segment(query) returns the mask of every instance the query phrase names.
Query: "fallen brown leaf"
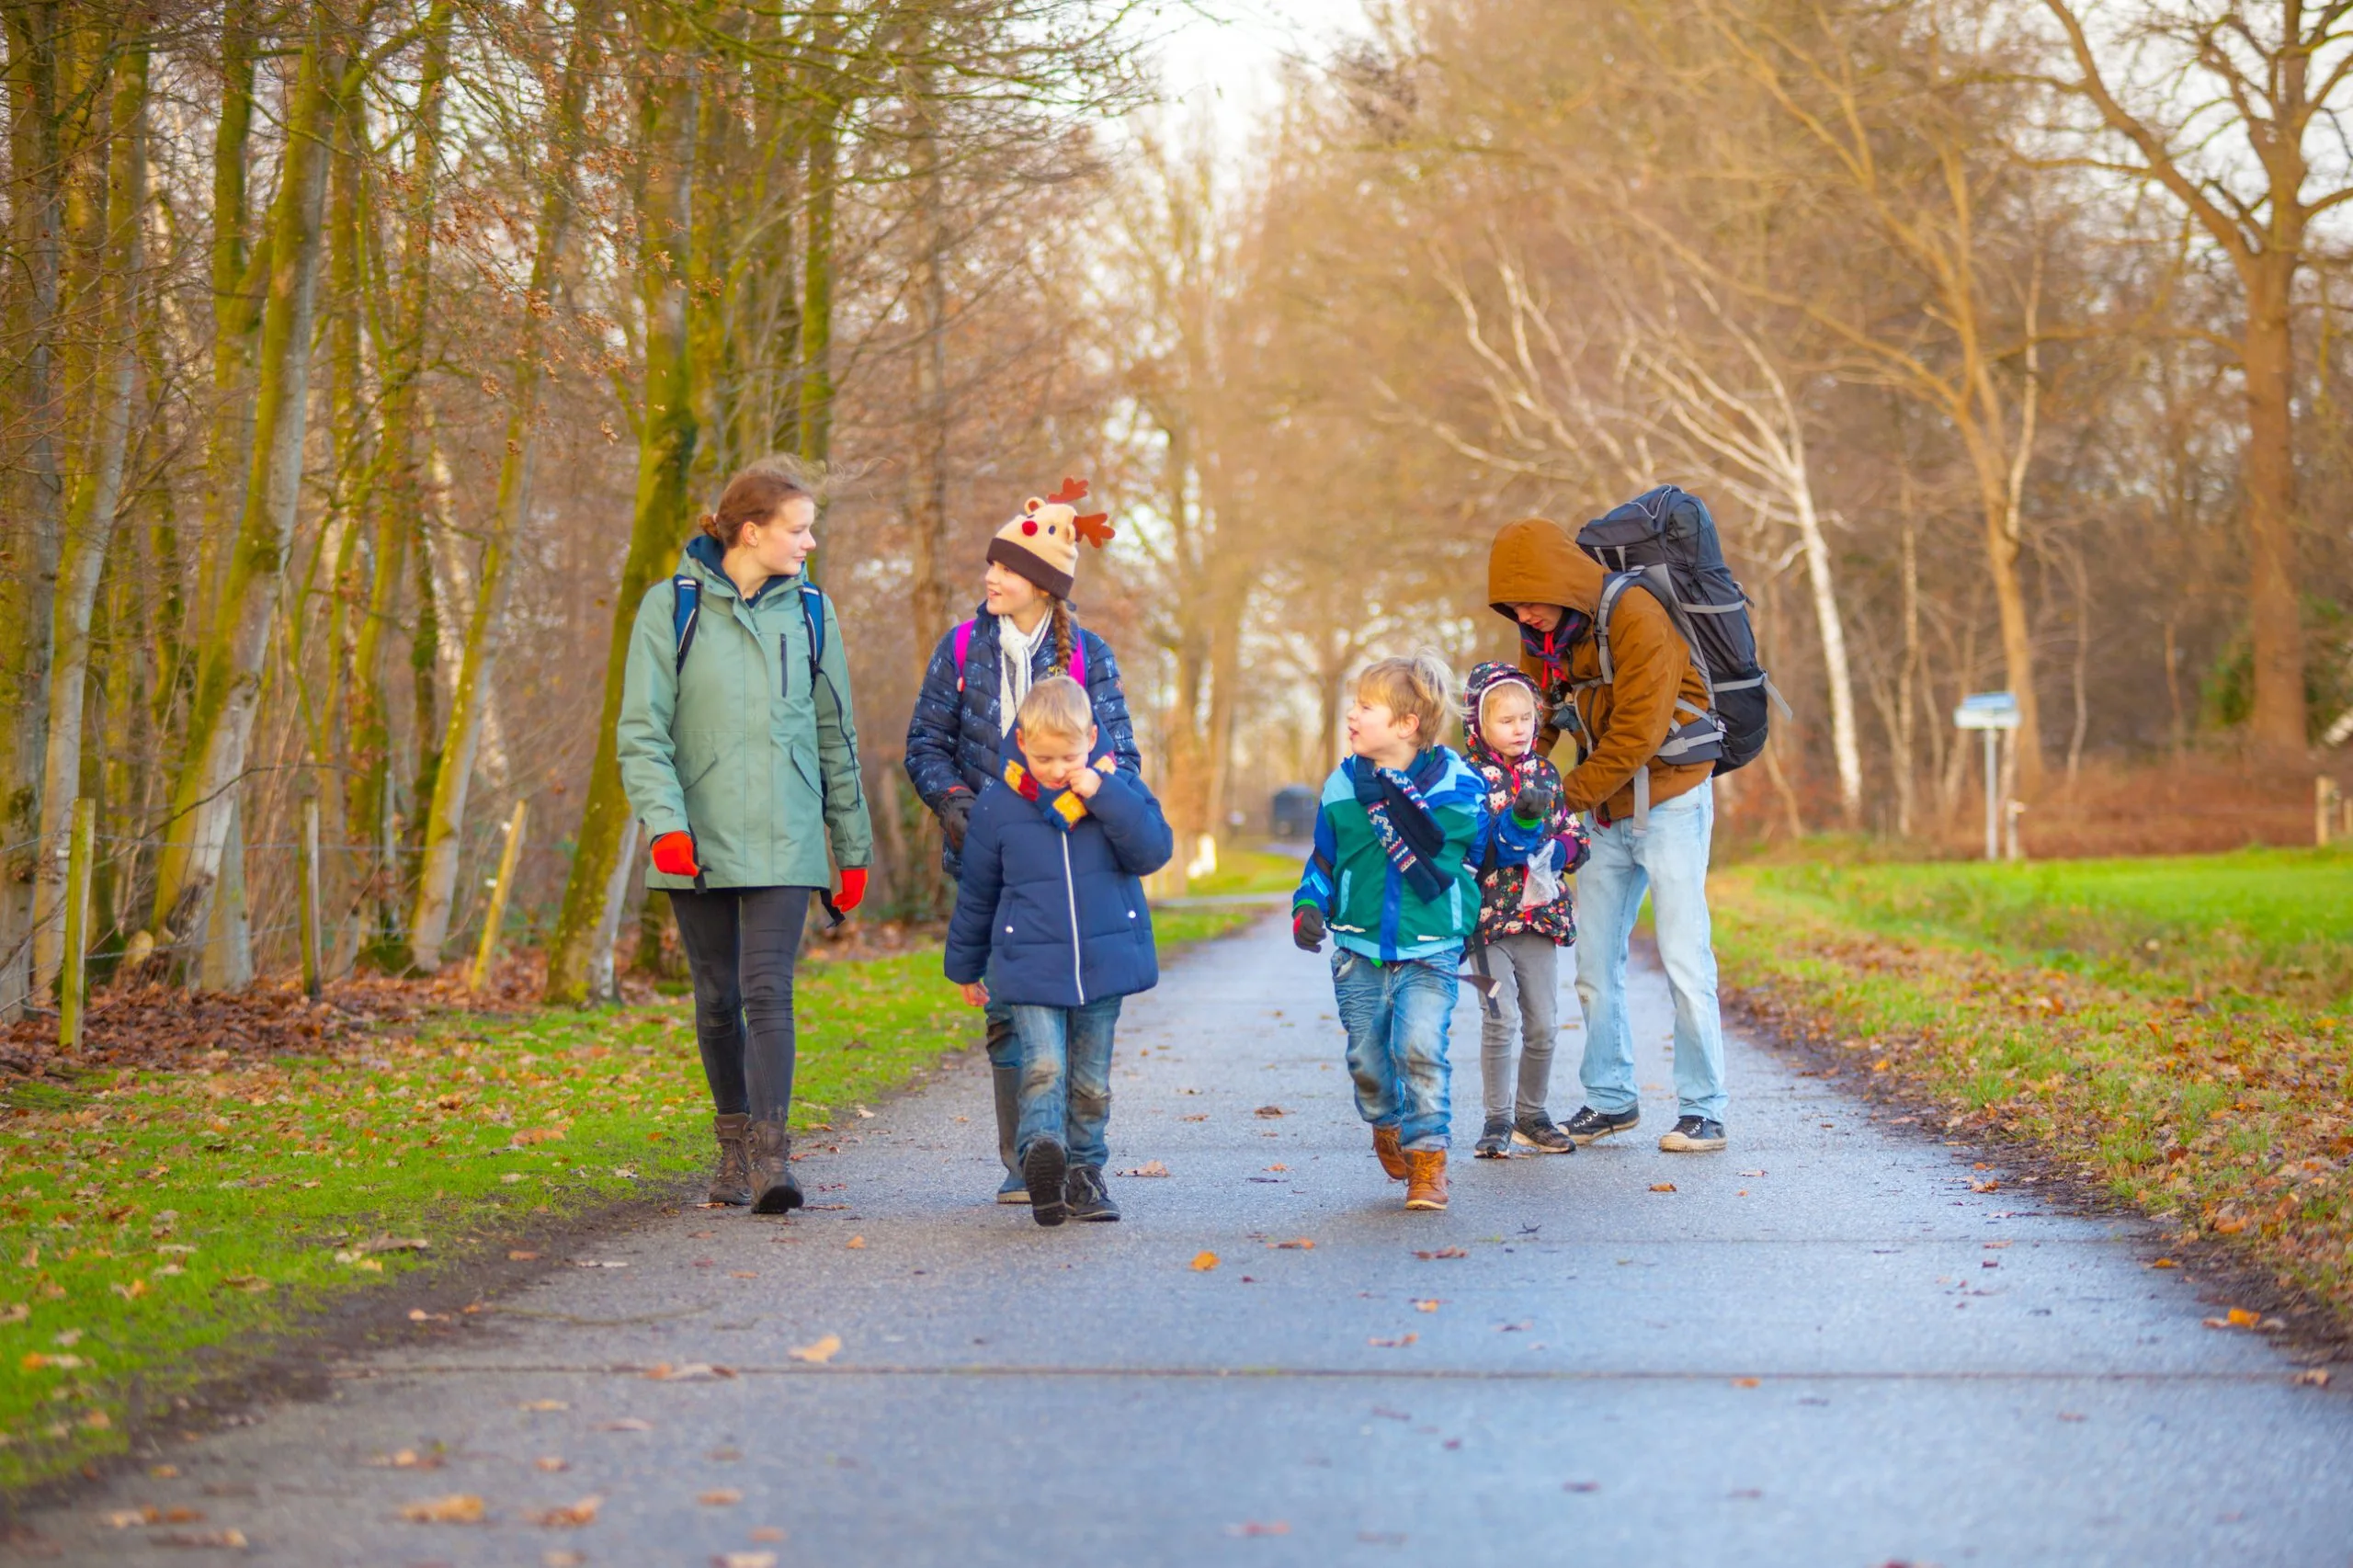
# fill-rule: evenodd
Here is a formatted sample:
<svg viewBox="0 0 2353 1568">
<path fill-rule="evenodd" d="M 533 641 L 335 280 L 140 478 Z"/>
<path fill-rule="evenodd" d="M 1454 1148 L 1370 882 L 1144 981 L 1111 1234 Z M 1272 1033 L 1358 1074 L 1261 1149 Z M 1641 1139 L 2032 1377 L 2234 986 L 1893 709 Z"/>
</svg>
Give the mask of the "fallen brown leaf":
<svg viewBox="0 0 2353 1568">
<path fill-rule="evenodd" d="M 1369 1338 L 1367 1342 L 1369 1346 L 1376 1347 L 1404 1347 L 1416 1343 L 1419 1336 L 1417 1333 L 1409 1333 L 1398 1337 L 1387 1338 L 1376 1337 Z"/>
<path fill-rule="evenodd" d="M 404 1505 L 399 1511 L 401 1517 L 408 1522 L 465 1524 L 479 1523 L 484 1518 L 484 1502 L 478 1494 L 454 1494 L 437 1498 L 422 1500 Z"/>
<path fill-rule="evenodd" d="M 736 1270 L 730 1272 L 730 1278 L 741 1279 L 756 1279 L 758 1276 L 756 1271 Z"/>
<path fill-rule="evenodd" d="M 1302 1237 L 1275 1244 L 1277 1248 L 1282 1250 L 1313 1250 L 1315 1244 L 1312 1239 Z"/>
<path fill-rule="evenodd" d="M 1760 1380 L 1753 1376 L 1745 1376 L 1732 1379 L 1732 1387 L 1743 1389 L 1753 1389 L 1760 1386 Z"/>
<path fill-rule="evenodd" d="M 701 1505 L 714 1506 L 733 1506 L 742 1501 L 743 1494 L 739 1490 L 729 1488 L 716 1488 L 698 1494 L 697 1501 Z"/>
<path fill-rule="evenodd" d="M 594 1523 L 604 1501 L 600 1495 L 589 1494 L 570 1505 L 552 1507 L 529 1515 L 530 1522 L 544 1528 L 581 1528 Z"/>
<path fill-rule="evenodd" d="M 1284 1117 L 1287 1113 L 1282 1107 L 1269 1104 L 1259 1107 L 1255 1110 L 1254 1115 L 1263 1119 L 1275 1119 Z"/>
<path fill-rule="evenodd" d="M 220 1550 L 246 1550 L 249 1546 L 249 1540 L 241 1530 L 230 1528 L 214 1531 L 199 1532 L 172 1532 L 151 1538 L 152 1543 L 169 1547 Z"/>
<path fill-rule="evenodd" d="M 1227 1528 L 1226 1534 L 1237 1537 L 1269 1537 L 1289 1535 L 1290 1529 L 1287 1521 L 1271 1521 L 1264 1522 L 1253 1520 Z"/>
<path fill-rule="evenodd" d="M 864 1249 L 867 1244 L 863 1235 L 853 1235 L 846 1244 L 848 1249 Z"/>
<path fill-rule="evenodd" d="M 541 1255 L 536 1251 L 529 1250 L 511 1249 L 507 1255 L 510 1261 L 538 1261 Z"/>
<path fill-rule="evenodd" d="M 518 1408 L 527 1412 L 551 1412 L 567 1411 L 570 1407 L 567 1402 L 554 1399 L 542 1399 L 524 1403 Z"/>
<path fill-rule="evenodd" d="M 1649 1190 L 1655 1193 L 1672 1193 L 1678 1190 L 1673 1182 L 1651 1184 Z"/>
<path fill-rule="evenodd" d="M 1154 1159 L 1132 1169 L 1120 1170 L 1117 1174 L 1124 1177 L 1154 1178 L 1169 1176 L 1170 1173 L 1164 1162 Z"/>
<path fill-rule="evenodd" d="M 625 1417 L 597 1423 L 592 1429 L 599 1431 L 619 1432 L 641 1432 L 653 1430 L 652 1423 L 642 1418 Z"/>
<path fill-rule="evenodd" d="M 1466 1249 L 1457 1246 L 1449 1246 L 1430 1251 L 1416 1250 L 1413 1255 L 1419 1260 L 1436 1260 L 1463 1258 L 1469 1256 Z"/>
<path fill-rule="evenodd" d="M 2291 1377 L 2291 1384 L 2320 1388 L 2325 1388 L 2331 1381 L 2331 1373 L 2328 1369 L 2316 1367 L 2301 1369 Z"/>
<path fill-rule="evenodd" d="M 2154 1269 L 2177 1269 L 2180 1266 L 2177 1261 L 2169 1257 L 2160 1257 L 2153 1262 L 2148 1266 Z"/>
<path fill-rule="evenodd" d="M 1218 1266 L 1220 1261 L 1218 1255 L 1211 1251 L 1202 1251 L 1195 1256 L 1188 1266 L 1192 1271 L 1206 1272 L 1215 1269 Z"/>
<path fill-rule="evenodd" d="M 561 1456 L 546 1455 L 534 1460 L 535 1468 L 543 1472 L 559 1472 L 569 1469 L 569 1461 Z"/>
<path fill-rule="evenodd" d="M 1410 1302 L 1417 1311 L 1427 1313 L 1434 1313 L 1443 1302 L 1438 1299 L 1415 1299 Z"/>
<path fill-rule="evenodd" d="M 791 1358 L 813 1365 L 822 1365 L 829 1362 L 843 1348 L 843 1342 L 839 1335 L 828 1333 L 814 1343 L 789 1349 L 788 1354 Z"/>
<path fill-rule="evenodd" d="M 778 1561 L 776 1553 L 767 1551 L 730 1551 L 715 1555 L 710 1560 L 714 1568 L 775 1568 Z"/>
</svg>

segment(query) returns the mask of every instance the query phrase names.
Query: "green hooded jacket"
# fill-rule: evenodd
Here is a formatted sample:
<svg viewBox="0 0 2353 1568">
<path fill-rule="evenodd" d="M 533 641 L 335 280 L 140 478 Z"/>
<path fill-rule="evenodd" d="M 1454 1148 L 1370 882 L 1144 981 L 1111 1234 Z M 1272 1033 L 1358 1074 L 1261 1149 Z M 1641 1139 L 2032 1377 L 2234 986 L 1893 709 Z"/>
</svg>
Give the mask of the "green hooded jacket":
<svg viewBox="0 0 2353 1568">
<path fill-rule="evenodd" d="M 873 839 L 860 774 L 845 650 L 832 603 L 824 599 L 823 653 L 813 677 L 800 576 L 774 578 L 747 604 L 720 565 L 715 541 L 697 539 L 677 569 L 700 580 L 698 620 L 683 666 L 677 661 L 674 614 L 676 588 L 668 577 L 652 585 L 640 604 L 628 649 L 617 745 L 623 789 L 651 838 L 681 829 L 693 834 L 707 888 L 831 887 L 833 863 L 848 869 L 870 863 Z M 692 880 L 649 871 L 648 885 L 665 889 L 694 886 Z"/>
</svg>

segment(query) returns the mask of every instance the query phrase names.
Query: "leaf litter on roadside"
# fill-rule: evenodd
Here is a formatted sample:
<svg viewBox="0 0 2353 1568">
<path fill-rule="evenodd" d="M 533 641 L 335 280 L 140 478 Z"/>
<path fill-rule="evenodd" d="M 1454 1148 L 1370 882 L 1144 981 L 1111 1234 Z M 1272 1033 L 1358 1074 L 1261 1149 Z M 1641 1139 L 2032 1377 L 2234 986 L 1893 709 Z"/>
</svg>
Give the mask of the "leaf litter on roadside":
<svg viewBox="0 0 2353 1568">
<path fill-rule="evenodd" d="M 452 1494 L 438 1497 L 415 1501 L 402 1506 L 399 1511 L 402 1518 L 409 1522 L 444 1524 L 473 1524 L 483 1522 L 485 1513 L 483 1498 L 472 1494 Z"/>
</svg>

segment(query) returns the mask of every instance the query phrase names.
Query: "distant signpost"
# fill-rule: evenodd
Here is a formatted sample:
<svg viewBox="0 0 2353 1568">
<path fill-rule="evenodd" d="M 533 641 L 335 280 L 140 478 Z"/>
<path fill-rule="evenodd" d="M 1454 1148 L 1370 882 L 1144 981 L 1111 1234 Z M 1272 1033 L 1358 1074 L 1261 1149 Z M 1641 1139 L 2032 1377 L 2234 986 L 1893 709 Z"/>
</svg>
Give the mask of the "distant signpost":
<svg viewBox="0 0 2353 1568">
<path fill-rule="evenodd" d="M 1958 729 L 1981 731 L 1984 735 L 1985 811 L 1984 856 L 1988 861 L 2001 858 L 2001 811 L 1998 754 L 2001 733 L 2019 728 L 2020 716 L 2016 696 L 2007 690 L 1971 694 L 1955 710 L 1953 722 Z"/>
</svg>

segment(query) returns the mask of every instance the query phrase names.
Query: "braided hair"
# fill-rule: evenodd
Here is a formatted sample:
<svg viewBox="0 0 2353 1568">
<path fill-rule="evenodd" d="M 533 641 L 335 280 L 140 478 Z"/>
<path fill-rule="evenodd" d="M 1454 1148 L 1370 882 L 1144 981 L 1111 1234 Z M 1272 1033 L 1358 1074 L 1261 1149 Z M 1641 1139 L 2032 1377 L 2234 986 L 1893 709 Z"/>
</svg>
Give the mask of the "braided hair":
<svg viewBox="0 0 2353 1568">
<path fill-rule="evenodd" d="M 1054 650 L 1054 664 L 1061 673 L 1067 676 L 1072 668 L 1075 633 L 1066 601 L 1059 597 L 1051 597 L 1051 615 Z"/>
</svg>

